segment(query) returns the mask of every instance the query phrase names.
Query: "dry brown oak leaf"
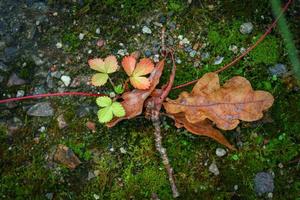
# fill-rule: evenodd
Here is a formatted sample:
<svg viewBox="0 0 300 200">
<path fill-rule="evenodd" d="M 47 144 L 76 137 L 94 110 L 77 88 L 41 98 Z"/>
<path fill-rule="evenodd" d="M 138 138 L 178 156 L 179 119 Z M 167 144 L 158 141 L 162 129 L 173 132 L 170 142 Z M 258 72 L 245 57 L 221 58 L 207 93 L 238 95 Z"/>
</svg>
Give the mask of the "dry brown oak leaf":
<svg viewBox="0 0 300 200">
<path fill-rule="evenodd" d="M 124 117 L 117 118 L 117 117 L 113 119 L 113 120 L 106 124 L 108 127 L 112 127 L 122 120 L 127 119 L 131 119 L 141 114 L 142 113 L 145 100 L 149 97 L 159 82 L 164 68 L 165 59 L 157 63 L 154 69 L 151 73 L 149 77 L 150 85 L 149 89 L 144 90 L 136 89 L 133 90 L 128 92 L 125 92 L 122 96 L 123 101 L 119 103 L 121 103 L 125 110 L 126 114 Z"/>
<path fill-rule="evenodd" d="M 255 91 L 253 90 L 249 81 L 243 77 L 237 76 L 234 77 L 229 80 L 221 87 L 219 82 L 219 78 L 217 74 L 212 72 L 204 75 L 195 85 L 191 93 L 183 92 L 180 94 L 178 99 L 174 100 L 167 99 L 167 101 L 163 104 L 166 111 L 174 117 L 178 127 L 183 126 L 192 133 L 200 135 L 204 135 L 212 138 L 232 149 L 233 147 L 229 144 L 225 138 L 221 139 L 220 135 L 221 133 L 212 127 L 212 122 L 219 128 L 223 130 L 231 130 L 237 127 L 240 121 L 241 120 L 249 122 L 258 120 L 263 117 L 263 112 L 272 106 L 274 99 L 270 93 L 263 91 Z"/>
</svg>

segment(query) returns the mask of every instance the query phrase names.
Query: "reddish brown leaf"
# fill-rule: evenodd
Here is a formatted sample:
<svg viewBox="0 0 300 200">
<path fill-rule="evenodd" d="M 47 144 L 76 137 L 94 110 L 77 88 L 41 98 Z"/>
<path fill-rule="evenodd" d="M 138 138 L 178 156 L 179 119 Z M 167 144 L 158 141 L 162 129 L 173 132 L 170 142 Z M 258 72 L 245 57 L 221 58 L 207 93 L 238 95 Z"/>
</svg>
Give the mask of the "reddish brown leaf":
<svg viewBox="0 0 300 200">
<path fill-rule="evenodd" d="M 172 100 L 168 99 L 163 105 L 167 112 L 175 117 L 176 122 L 190 131 L 195 134 L 200 134 L 208 136 L 227 146 L 230 145 L 220 133 L 212 127 L 211 123 L 214 122 L 218 128 L 225 130 L 232 130 L 239 124 L 240 120 L 247 121 L 254 121 L 263 117 L 263 112 L 272 106 L 274 100 L 272 95 L 270 93 L 263 91 L 254 91 L 251 86 L 250 82 L 244 78 L 239 76 L 234 77 L 229 80 L 221 87 L 220 87 L 218 75 L 215 73 L 206 73 L 196 84 L 191 93 L 186 92 L 182 92 L 177 100 Z"/>
<path fill-rule="evenodd" d="M 197 135 L 201 135 L 209 137 L 224 145 L 230 149 L 235 150 L 235 147 L 231 145 L 228 141 L 221 133 L 221 132 L 214 128 L 212 126 L 209 120 L 204 120 L 200 122 L 193 124 L 188 122 L 185 117 L 183 113 L 173 114 L 175 121 L 175 126 L 178 128 L 185 127 L 188 131 Z"/>
<path fill-rule="evenodd" d="M 173 114 L 181 112 L 184 112 L 187 120 L 191 123 L 196 123 L 208 119 L 216 123 L 217 127 L 224 130 L 232 130 L 239 124 L 239 120 L 248 121 L 255 121 L 263 117 L 263 111 L 267 110 L 272 105 L 274 100 L 272 95 L 270 93 L 263 91 L 255 91 L 253 90 L 249 81 L 242 77 L 237 76 L 230 79 L 221 88 L 216 82 L 216 78 L 211 78 L 215 76 L 213 73 L 208 73 L 201 78 L 193 90 L 190 94 L 186 92 L 181 93 L 177 100 L 167 100 L 164 106 L 168 113 Z M 208 81 L 211 84 L 205 86 L 204 80 Z"/>
<path fill-rule="evenodd" d="M 130 119 L 136 116 L 141 114 L 143 109 L 144 101 L 148 98 L 159 82 L 164 66 L 164 60 L 163 60 L 159 62 L 151 73 L 149 78 L 150 82 L 150 86 L 149 89 L 145 90 L 135 89 L 131 91 L 124 93 L 122 96 L 123 101 L 121 103 L 124 108 L 126 112 L 126 116 L 124 117 L 119 118 L 115 118 L 107 124 L 108 127 L 112 127 L 118 123 L 120 121 L 126 119 Z"/>
</svg>

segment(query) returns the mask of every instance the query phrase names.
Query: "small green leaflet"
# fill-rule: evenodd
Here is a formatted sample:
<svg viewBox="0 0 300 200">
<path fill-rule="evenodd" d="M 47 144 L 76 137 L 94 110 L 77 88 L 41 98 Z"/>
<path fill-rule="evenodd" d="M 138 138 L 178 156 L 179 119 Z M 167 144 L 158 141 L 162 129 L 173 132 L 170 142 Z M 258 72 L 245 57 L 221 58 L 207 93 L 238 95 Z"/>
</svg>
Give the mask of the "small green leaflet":
<svg viewBox="0 0 300 200">
<path fill-rule="evenodd" d="M 122 117 L 126 115 L 125 110 L 120 102 L 113 102 L 109 97 L 105 96 L 102 97 L 98 97 L 96 100 L 97 105 L 100 107 L 102 107 L 98 112 L 98 118 L 100 123 L 106 123 L 112 120 L 113 118 L 113 116 L 120 117 Z"/>
<path fill-rule="evenodd" d="M 122 94 L 124 91 L 124 89 L 122 85 L 118 85 L 114 87 L 114 91 L 118 94 Z"/>
</svg>

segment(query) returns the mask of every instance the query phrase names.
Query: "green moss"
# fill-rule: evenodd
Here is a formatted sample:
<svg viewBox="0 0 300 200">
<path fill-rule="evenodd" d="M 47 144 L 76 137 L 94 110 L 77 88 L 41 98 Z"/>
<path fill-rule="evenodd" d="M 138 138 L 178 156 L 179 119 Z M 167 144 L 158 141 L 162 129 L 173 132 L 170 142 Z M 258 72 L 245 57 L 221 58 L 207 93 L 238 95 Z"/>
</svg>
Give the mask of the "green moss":
<svg viewBox="0 0 300 200">
<path fill-rule="evenodd" d="M 80 45 L 80 41 L 78 35 L 75 34 L 77 33 L 71 32 L 69 33 L 65 33 L 62 37 L 62 42 L 67 45 L 65 48 L 66 51 L 72 52 L 78 49 Z"/>
<path fill-rule="evenodd" d="M 249 53 L 250 59 L 251 57 L 251 62 L 253 62 L 253 64 L 260 64 L 262 63 L 267 65 L 274 64 L 279 61 L 279 49 L 278 40 L 276 37 L 272 36 L 268 36 L 268 37 L 264 39 L 264 41 L 259 44 L 256 48 Z M 260 36 L 259 34 L 254 40 L 253 38 L 253 44 Z"/>
<path fill-rule="evenodd" d="M 111 199 L 147 199 L 151 198 L 152 193 L 156 193 L 160 198 L 165 199 L 171 199 L 168 181 L 165 175 L 165 171 L 161 170 L 157 167 L 143 167 L 137 171 L 135 167 L 135 163 L 132 162 L 124 171 L 122 176 L 123 182 L 123 187 L 118 186 L 120 185 L 115 184 L 112 191 L 111 195 Z"/>
</svg>

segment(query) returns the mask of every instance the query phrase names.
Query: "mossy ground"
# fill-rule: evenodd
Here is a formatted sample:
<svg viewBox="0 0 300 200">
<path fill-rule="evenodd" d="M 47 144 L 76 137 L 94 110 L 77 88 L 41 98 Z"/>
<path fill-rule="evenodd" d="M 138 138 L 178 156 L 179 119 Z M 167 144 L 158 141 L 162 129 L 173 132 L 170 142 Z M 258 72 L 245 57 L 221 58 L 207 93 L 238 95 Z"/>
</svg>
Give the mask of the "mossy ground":
<svg viewBox="0 0 300 200">
<path fill-rule="evenodd" d="M 92 113 L 81 118 L 75 114 L 80 103 L 94 104 L 94 100 L 86 98 L 78 99 L 68 97 L 50 100 L 64 114 L 69 128 L 62 130 L 58 128 L 56 119 L 35 118 L 26 116 L 22 110 L 16 110 L 19 116 L 25 119 L 24 127 L 14 134 L 12 146 L 8 142 L 6 126 L 0 126 L 0 175 L 0 197 L 4 199 L 45 199 L 46 193 L 54 193 L 54 199 L 95 199 L 95 195 L 101 199 L 150 199 L 154 192 L 161 199 L 173 199 L 165 170 L 154 145 L 152 124 L 142 117 L 121 123 L 110 130 L 99 124 L 94 134 L 86 128 L 85 123 L 90 120 L 97 122 L 96 115 Z M 183 130 L 174 128 L 172 120 L 163 119 L 162 128 L 164 137 L 163 141 L 175 172 L 176 183 L 181 194 L 180 199 L 260 199 L 254 192 L 253 180 L 256 173 L 263 171 L 272 171 L 275 175 L 275 188 L 272 199 L 297 199 L 300 195 L 299 164 L 293 160 L 299 158 L 300 124 L 300 93 L 289 89 L 283 79 L 270 76 L 268 67 L 278 62 L 289 64 L 283 48 L 283 40 L 276 30 L 242 61 L 221 74 L 221 81 L 226 80 L 235 75 L 241 75 L 247 78 L 255 89 L 262 89 L 271 92 L 275 98 L 275 104 L 266 114 L 272 122 L 267 124 L 262 121 L 251 123 L 241 123 L 238 130 L 223 133 L 233 144 L 242 143 L 238 151 L 231 151 L 224 157 L 220 158 L 215 155 L 215 149 L 222 146 L 211 139 L 195 136 Z M 175 80 L 176 85 L 192 80 L 220 67 L 212 64 L 214 56 L 221 55 L 225 57 L 223 63 L 228 63 L 236 55 L 227 48 L 234 43 L 239 47 L 248 47 L 264 32 L 266 24 L 271 22 L 269 5 L 265 1 L 261 8 L 251 1 L 243 13 L 238 4 L 225 3 L 216 4 L 213 10 L 208 9 L 209 1 L 194 1 L 191 6 L 185 2 L 173 0 L 166 4 L 153 1 L 108 0 L 101 3 L 91 0 L 81 6 L 67 3 L 63 6 L 73 6 L 72 13 L 64 17 L 71 23 L 60 30 L 61 40 L 69 46 L 64 51 L 71 55 L 75 55 L 84 48 L 84 43 L 78 39 L 78 34 L 87 30 L 94 30 L 99 26 L 108 43 L 104 49 L 94 49 L 95 55 L 103 57 L 117 52 L 119 42 L 123 43 L 131 50 L 139 50 L 129 44 L 140 30 L 127 29 L 158 10 L 165 15 L 172 12 L 168 20 L 174 21 L 180 27 L 170 34 L 182 34 L 192 42 L 207 42 L 211 45 L 206 49 L 212 56 L 199 69 L 192 66 L 195 60 L 181 49 L 176 49 L 176 54 L 183 62 L 179 64 Z M 66 144 L 77 154 L 83 163 L 73 171 L 61 166 L 54 170 L 48 167 L 46 157 L 56 144 Z M 255 31 L 249 35 L 239 34 L 239 26 L 246 20 L 255 23 Z M 221 175 L 215 176 L 208 171 L 208 165 L 215 160 Z M 35 134 L 41 125 L 47 127 L 46 132 L 40 133 L 38 145 L 34 141 Z M 91 74 L 83 66 L 69 72 L 76 74 Z M 97 177 L 87 181 L 88 172 L 96 170 L 99 172 Z M 84 41 L 92 40 L 94 33 L 86 34 Z M 79 26 L 72 26 L 72 19 L 76 19 Z M 170 97 L 174 97 L 181 91 L 173 91 Z M 119 153 L 121 147 L 127 150 L 126 154 Z M 54 7 L 60 5 L 55 1 L 51 1 Z M 58 30 L 48 30 L 50 35 Z M 161 80 L 167 80 L 167 72 Z M 238 185 L 238 190 L 234 190 L 234 185 Z M 264 20 L 258 17 L 264 15 Z M 240 11 L 239 16 L 235 10 Z M 44 40 L 48 41 L 46 34 Z M 199 38 L 207 38 L 203 41 Z M 26 70 L 22 75 L 26 76 Z"/>
</svg>

